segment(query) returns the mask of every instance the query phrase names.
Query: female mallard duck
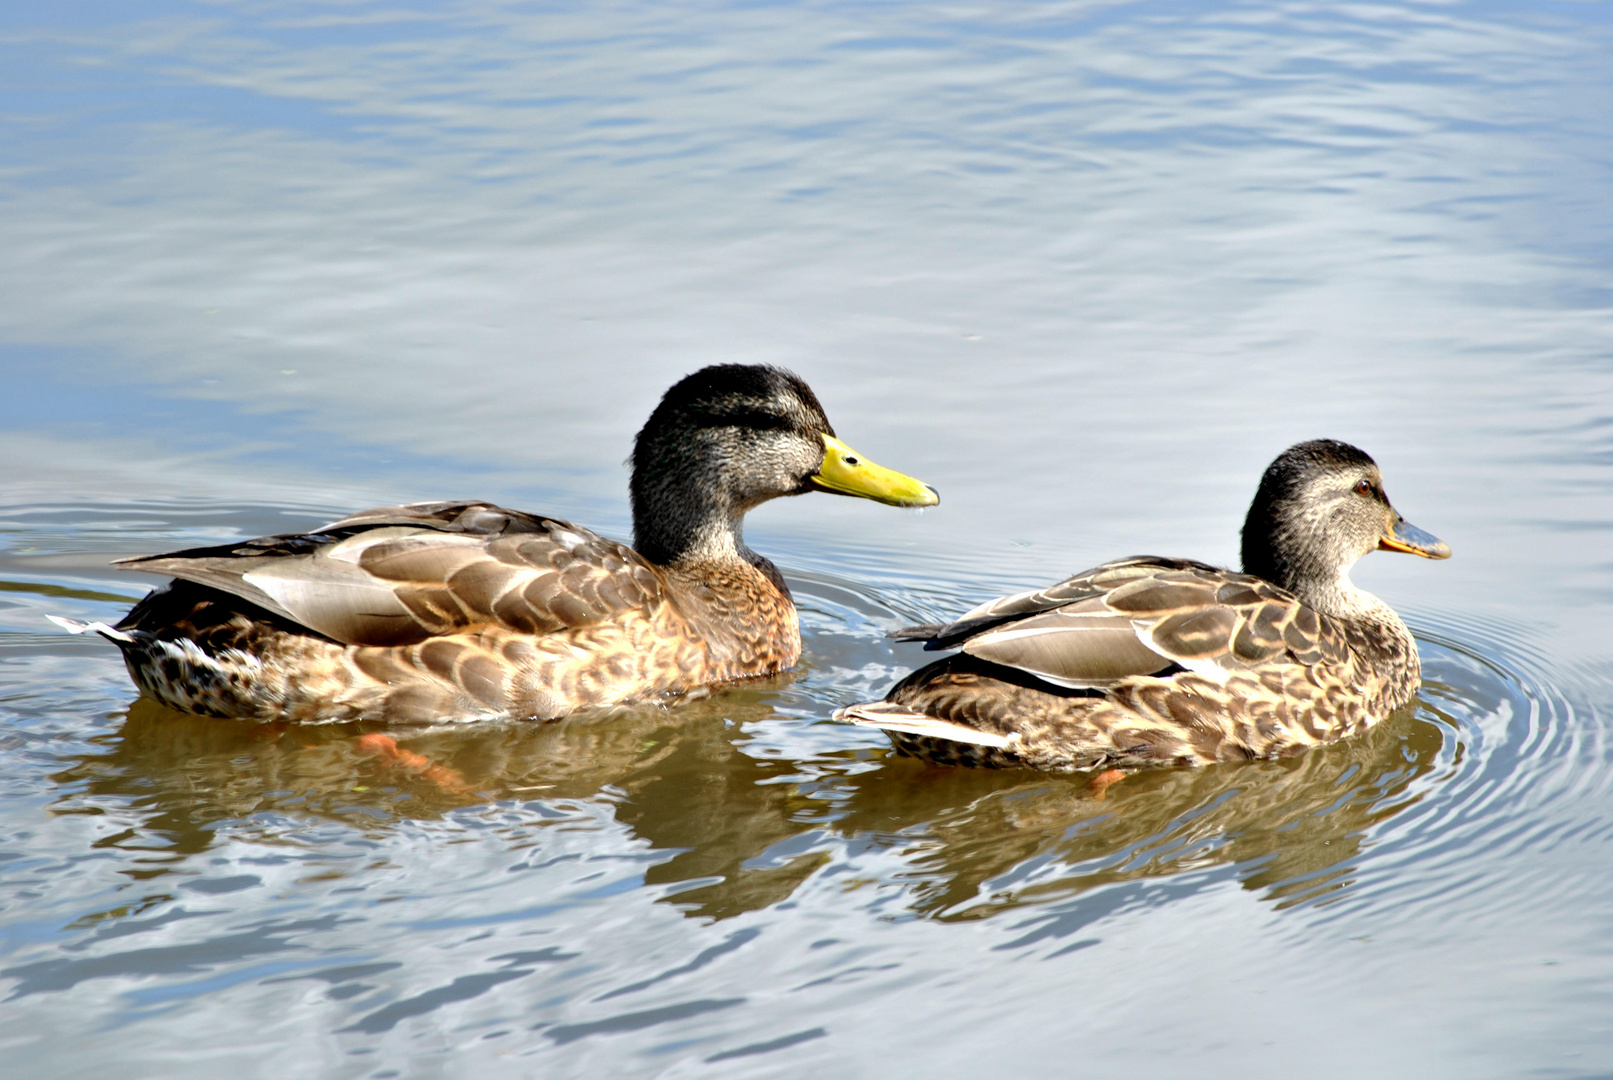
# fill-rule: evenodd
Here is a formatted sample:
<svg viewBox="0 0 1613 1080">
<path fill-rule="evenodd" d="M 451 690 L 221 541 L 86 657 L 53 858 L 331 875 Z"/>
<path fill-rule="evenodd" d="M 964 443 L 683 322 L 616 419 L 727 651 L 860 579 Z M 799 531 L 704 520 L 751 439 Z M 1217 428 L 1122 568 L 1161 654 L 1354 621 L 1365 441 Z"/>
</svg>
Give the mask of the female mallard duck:
<svg viewBox="0 0 1613 1080">
<path fill-rule="evenodd" d="M 144 599 L 115 627 L 58 621 L 76 631 L 94 629 L 118 643 L 135 682 L 152 697 L 182 711 L 228 717 L 316 722 L 371 718 L 399 722 L 560 717 L 580 708 L 674 696 L 707 684 L 775 673 L 796 664 L 802 644 L 791 594 L 773 563 L 744 546 L 743 514 L 768 499 L 814 491 L 856 495 L 899 506 L 935 505 L 934 489 L 867 461 L 838 440 L 811 388 L 793 373 L 770 367 L 720 364 L 689 375 L 668 391 L 635 440 L 631 485 L 636 550 L 564 521 L 473 502 L 411 504 L 362 512 L 310 533 L 123 560 L 118 565 L 178 579 Z"/>
<path fill-rule="evenodd" d="M 1362 730 L 1409 701 L 1420 681 L 1420 663 L 1413 638 L 1392 608 L 1351 584 L 1347 571 L 1364 554 L 1380 547 L 1442 560 L 1450 555 L 1446 544 L 1406 523 L 1388 502 L 1378 467 L 1367 454 L 1341 441 L 1319 440 L 1294 445 L 1270 464 L 1242 527 L 1242 574 L 1187 560 L 1140 556 L 1107 563 L 1051 587 L 989 601 L 949 625 L 912 627 L 893 636 L 961 652 L 915 672 L 896 685 L 884 701 L 847 706 L 835 718 L 886 730 L 899 752 L 943 764 L 1022 766 L 1058 771 L 1282 757 Z"/>
</svg>

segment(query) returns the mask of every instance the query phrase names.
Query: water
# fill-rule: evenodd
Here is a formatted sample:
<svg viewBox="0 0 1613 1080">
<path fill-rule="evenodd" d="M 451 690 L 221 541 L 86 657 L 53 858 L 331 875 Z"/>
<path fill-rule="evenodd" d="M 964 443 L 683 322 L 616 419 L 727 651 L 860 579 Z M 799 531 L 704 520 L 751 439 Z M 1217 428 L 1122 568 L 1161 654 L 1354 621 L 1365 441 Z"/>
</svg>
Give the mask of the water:
<svg viewBox="0 0 1613 1080">
<path fill-rule="evenodd" d="M 0 835 L 0 1033 L 8 1073 L 59 1076 L 1006 1075 L 1603 1076 L 1613 1069 L 1613 795 L 1604 717 L 1613 706 L 1613 257 L 1611 24 L 1599 5 L 1392 4 L 1356 7 L 1245 4 L 420 6 L 386 3 L 79 5 L 0 12 Z M 753 513 L 748 540 L 782 564 L 801 605 L 807 652 L 799 671 L 668 711 L 641 708 L 559 723 L 407 734 L 393 760 L 362 751 L 357 729 L 241 725 L 179 716 L 137 699 L 111 646 L 58 633 L 43 614 L 114 619 L 152 583 L 107 569 L 111 558 L 312 526 L 351 509 L 407 499 L 480 496 L 629 535 L 622 458 L 660 392 L 683 372 L 723 359 L 785 363 L 807 376 L 850 445 L 941 489 L 943 506 L 920 514 L 812 495 Z M 1448 564 L 1375 554 L 1355 577 L 1400 609 L 1421 640 L 1426 682 L 1415 709 L 1360 738 L 1289 761 L 1137 775 L 1094 801 L 1075 779 L 924 768 L 826 714 L 884 689 L 923 658 L 882 635 L 1119 555 L 1152 551 L 1228 562 L 1259 470 L 1286 444 L 1318 435 L 1354 440 L 1378 457 L 1397 507 L 1454 548 Z"/>
</svg>

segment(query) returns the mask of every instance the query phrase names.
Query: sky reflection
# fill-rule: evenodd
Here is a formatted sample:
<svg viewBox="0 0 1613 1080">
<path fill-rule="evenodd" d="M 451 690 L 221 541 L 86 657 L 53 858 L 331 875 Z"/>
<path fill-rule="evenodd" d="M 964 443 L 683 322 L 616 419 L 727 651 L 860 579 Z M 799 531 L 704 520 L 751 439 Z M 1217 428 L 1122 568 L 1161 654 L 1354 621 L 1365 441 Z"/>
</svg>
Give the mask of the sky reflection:
<svg viewBox="0 0 1613 1080">
<path fill-rule="evenodd" d="M 1604 4 L 1059 2 L 1020 5 L 258 2 L 0 4 L 0 741 L 10 994 L 8 1054 L 57 1076 L 127 1069 L 356 1076 L 684 1071 L 941 1071 L 1041 1075 L 1098 1052 L 1111 1072 L 1210 1075 L 1356 1075 L 1361 1058 L 1403 1076 L 1580 1075 L 1607 1039 L 1608 687 L 1613 587 L 1613 9 Z M 413 498 L 490 497 L 627 535 L 624 456 L 657 397 L 679 374 L 718 360 L 773 361 L 802 371 L 851 445 L 940 488 L 943 505 L 922 515 L 821 497 L 777 501 L 751 516 L 747 537 L 792 573 L 808 645 L 801 671 L 667 713 L 645 709 L 597 723 L 411 734 L 403 741 L 437 768 L 412 773 L 358 750 L 351 731 L 224 725 L 138 704 L 111 647 L 56 632 L 43 615 L 108 618 L 152 580 L 107 570 L 110 557 L 311 526 L 347 509 Z M 1132 778 L 1098 802 L 1052 778 L 929 769 L 889 756 L 881 737 L 820 722 L 833 706 L 879 693 L 918 656 L 882 632 L 1139 550 L 1229 562 L 1258 473 L 1285 444 L 1322 435 L 1355 440 L 1378 458 L 1397 507 L 1453 546 L 1448 564 L 1374 554 L 1355 571 L 1422 635 L 1427 675 L 1419 713 L 1300 760 Z"/>
</svg>

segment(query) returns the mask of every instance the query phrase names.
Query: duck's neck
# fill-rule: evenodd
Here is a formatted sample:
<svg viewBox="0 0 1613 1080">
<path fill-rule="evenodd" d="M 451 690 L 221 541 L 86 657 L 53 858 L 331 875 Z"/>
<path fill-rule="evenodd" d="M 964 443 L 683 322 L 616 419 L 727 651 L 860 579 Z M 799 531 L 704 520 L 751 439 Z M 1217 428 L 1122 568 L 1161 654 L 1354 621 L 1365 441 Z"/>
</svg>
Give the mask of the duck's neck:
<svg viewBox="0 0 1613 1080">
<path fill-rule="evenodd" d="M 1363 626 L 1381 626 L 1396 636 L 1409 641 L 1410 635 L 1399 616 L 1390 606 L 1374 595 L 1354 585 L 1349 576 L 1349 567 L 1343 567 L 1332 578 L 1322 577 L 1281 583 L 1312 609 L 1344 623 Z"/>
<path fill-rule="evenodd" d="M 1349 577 L 1355 558 L 1332 560 L 1286 545 L 1271 543 L 1269 537 L 1283 535 L 1285 530 L 1268 523 L 1254 521 L 1254 513 L 1244 529 L 1243 570 L 1283 587 L 1315 611 L 1351 626 L 1376 631 L 1409 647 L 1412 640 L 1409 631 L 1391 607 L 1375 596 L 1357 587 Z"/>
<path fill-rule="evenodd" d="M 1387 711 L 1401 707 L 1410 699 L 1420 682 L 1421 669 L 1420 658 L 1413 636 L 1399 615 L 1385 602 L 1352 584 L 1345 567 L 1333 579 L 1296 582 L 1288 587 L 1306 605 L 1342 626 L 1356 659 L 1358 673 L 1370 672 L 1376 675 L 1375 694 L 1378 708 Z"/>
<path fill-rule="evenodd" d="M 801 644 L 794 601 L 781 574 L 770 561 L 745 546 L 742 533 L 743 511 L 710 497 L 708 488 L 684 488 L 674 499 L 640 501 L 640 488 L 635 484 L 635 547 L 642 556 L 658 565 L 675 586 L 678 607 L 703 642 L 718 678 L 737 678 L 765 674 L 793 666 L 800 655 Z"/>
<path fill-rule="evenodd" d="M 646 490 L 635 488 L 633 501 L 635 549 L 650 562 L 667 567 L 696 564 L 727 565 L 752 562 L 755 556 L 743 543 L 743 510 L 699 485 L 663 483 Z"/>
</svg>

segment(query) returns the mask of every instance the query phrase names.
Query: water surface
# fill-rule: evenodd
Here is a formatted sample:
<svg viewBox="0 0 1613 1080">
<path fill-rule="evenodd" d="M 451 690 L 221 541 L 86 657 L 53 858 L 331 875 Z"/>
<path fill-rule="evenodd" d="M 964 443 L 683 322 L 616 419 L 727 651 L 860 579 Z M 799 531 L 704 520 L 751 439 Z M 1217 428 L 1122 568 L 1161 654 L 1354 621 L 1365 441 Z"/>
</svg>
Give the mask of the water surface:
<svg viewBox="0 0 1613 1080">
<path fill-rule="evenodd" d="M 1028 5 L 408 5 L 385 3 L 87 5 L 0 13 L 0 860 L 0 1041 L 19 1072 L 57 1076 L 1070 1075 L 1072 1067 L 1129 1075 L 1601 1076 L 1613 1067 L 1613 798 L 1604 717 L 1613 707 L 1613 214 L 1609 20 L 1598 5 L 1056 3 Z M 137 698 L 111 646 L 58 633 L 44 614 L 113 620 L 153 582 L 107 568 L 115 557 L 314 526 L 356 508 L 407 499 L 483 497 L 630 535 L 622 458 L 662 389 L 694 367 L 727 360 L 781 362 L 809 378 L 848 443 L 941 489 L 943 506 L 921 514 L 817 496 L 772 503 L 749 518 L 748 540 L 783 566 L 801 606 L 807 650 L 799 671 L 672 709 L 625 709 L 563 722 L 400 733 L 401 755 L 366 753 L 363 728 L 245 725 L 181 716 Z M 1138 775 L 1094 800 L 1079 779 L 924 768 L 827 713 L 882 691 L 923 658 L 883 634 L 1120 555 L 1152 551 L 1229 562 L 1258 472 L 1286 444 L 1318 435 L 1349 439 L 1375 454 L 1397 507 L 1454 548 L 1448 564 L 1374 554 L 1355 576 L 1402 611 L 1422 643 L 1426 681 L 1415 707 L 1363 737 L 1289 761 Z"/>
</svg>

